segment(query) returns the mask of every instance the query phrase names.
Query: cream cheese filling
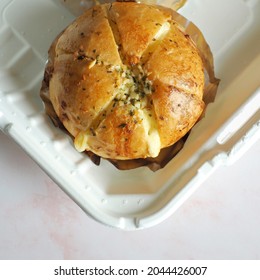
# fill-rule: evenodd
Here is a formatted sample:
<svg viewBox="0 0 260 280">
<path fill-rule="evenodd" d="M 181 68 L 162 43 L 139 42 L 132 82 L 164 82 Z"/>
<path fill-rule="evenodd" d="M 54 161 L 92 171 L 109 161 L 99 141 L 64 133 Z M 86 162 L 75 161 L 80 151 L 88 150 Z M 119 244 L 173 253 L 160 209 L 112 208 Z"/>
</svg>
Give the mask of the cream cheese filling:
<svg viewBox="0 0 260 280">
<path fill-rule="evenodd" d="M 148 110 L 144 108 L 144 109 L 139 111 L 143 121 L 142 121 L 145 132 L 147 145 L 148 150 L 150 157 L 154 157 L 158 156 L 159 153 L 161 148 L 161 143 L 160 136 L 158 130 L 156 121 L 151 110 Z"/>
</svg>

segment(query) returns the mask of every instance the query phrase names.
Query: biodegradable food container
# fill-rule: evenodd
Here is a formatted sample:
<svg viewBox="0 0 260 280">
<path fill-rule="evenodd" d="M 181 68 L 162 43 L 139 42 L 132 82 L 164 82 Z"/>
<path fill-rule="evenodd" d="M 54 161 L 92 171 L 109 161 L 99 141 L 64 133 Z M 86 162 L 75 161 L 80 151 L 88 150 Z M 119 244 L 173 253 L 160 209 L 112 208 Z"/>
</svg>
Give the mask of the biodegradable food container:
<svg viewBox="0 0 260 280">
<path fill-rule="evenodd" d="M 202 32 L 211 48 L 214 58 L 216 75 L 221 81 L 215 101 L 208 105 L 204 118 L 194 127 L 181 151 L 163 168 L 155 172 L 145 167 L 121 172 L 108 161 L 101 161 L 100 166 L 96 166 L 85 154 L 78 153 L 74 148 L 71 138 L 52 124 L 45 112 L 39 94 L 49 47 L 54 38 L 75 18 L 59 1 L 43 0 L 1 0 L 0 5 L 0 128 L 20 145 L 84 211 L 98 221 L 106 225 L 127 230 L 146 228 L 158 224 L 174 212 L 220 164 L 230 164 L 253 144 L 260 136 L 260 16 L 260 2 L 256 0 L 188 1 L 178 12 L 194 23 Z"/>
</svg>

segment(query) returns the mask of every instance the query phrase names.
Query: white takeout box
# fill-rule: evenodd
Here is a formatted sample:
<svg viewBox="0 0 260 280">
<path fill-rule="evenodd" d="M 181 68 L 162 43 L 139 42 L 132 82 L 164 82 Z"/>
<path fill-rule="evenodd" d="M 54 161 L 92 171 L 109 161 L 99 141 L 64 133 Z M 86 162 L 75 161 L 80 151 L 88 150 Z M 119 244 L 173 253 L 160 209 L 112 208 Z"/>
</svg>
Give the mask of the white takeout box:
<svg viewBox="0 0 260 280">
<path fill-rule="evenodd" d="M 211 173 L 221 164 L 230 164 L 260 138 L 260 88 L 260 0 L 218 0 L 190 0 L 179 12 L 198 26 L 204 35 L 214 54 L 216 75 L 221 81 L 216 101 L 208 106 L 205 118 L 194 127 L 183 149 L 165 168 L 154 173 L 146 167 L 128 171 L 119 171 L 107 161 L 102 161 L 100 166 L 95 166 L 89 158 L 75 150 L 70 137 L 54 127 L 45 113 L 39 93 L 49 46 L 58 33 L 62 30 L 74 19 L 73 15 L 52 0 L 0 0 L 0 128 L 20 145 L 85 212 L 103 224 L 127 230 L 146 228 L 157 224 L 172 214 Z"/>
</svg>

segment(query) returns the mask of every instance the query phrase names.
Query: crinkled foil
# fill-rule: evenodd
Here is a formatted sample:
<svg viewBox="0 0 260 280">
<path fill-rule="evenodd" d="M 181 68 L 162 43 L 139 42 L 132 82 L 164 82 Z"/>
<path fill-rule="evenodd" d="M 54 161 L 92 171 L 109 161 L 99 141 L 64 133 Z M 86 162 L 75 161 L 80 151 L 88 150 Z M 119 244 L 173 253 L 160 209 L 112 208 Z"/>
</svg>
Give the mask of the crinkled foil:
<svg viewBox="0 0 260 280">
<path fill-rule="evenodd" d="M 204 91 L 203 99 L 205 103 L 205 107 L 204 112 L 209 103 L 214 101 L 218 86 L 220 80 L 215 77 L 214 71 L 213 56 L 209 47 L 201 31 L 191 22 L 175 11 L 185 4 L 186 0 L 163 0 L 159 2 L 165 6 L 171 7 L 174 20 L 182 27 L 184 32 L 190 36 L 196 45 L 199 51 L 204 64 L 205 79 L 206 81 Z M 114 160 L 108 159 L 115 167 L 121 170 L 127 170 L 137 168 L 145 165 L 153 171 L 163 168 L 183 147 L 190 133 L 187 133 L 184 137 L 174 144 L 172 146 L 162 149 L 159 155 L 155 158 L 151 158 L 128 160 Z M 49 98 L 49 82 L 53 69 L 53 63 L 52 58 L 54 55 L 52 46 L 49 51 L 49 58 L 46 67 L 40 95 L 45 105 L 46 112 L 56 126 L 66 131 L 66 130 L 54 111 L 52 104 Z M 63 4 L 76 16 L 81 14 L 88 8 L 96 4 L 96 1 L 92 0 L 54 0 Z M 85 152 L 96 165 L 100 164 L 100 157 L 91 152 Z M 139 2 L 154 3 L 157 1 L 149 0 L 143 0 Z M 103 0 L 98 3 L 113 2 L 109 1 Z M 200 119 L 204 117 L 203 113 Z M 55 42 L 51 45 L 54 46 Z"/>
</svg>

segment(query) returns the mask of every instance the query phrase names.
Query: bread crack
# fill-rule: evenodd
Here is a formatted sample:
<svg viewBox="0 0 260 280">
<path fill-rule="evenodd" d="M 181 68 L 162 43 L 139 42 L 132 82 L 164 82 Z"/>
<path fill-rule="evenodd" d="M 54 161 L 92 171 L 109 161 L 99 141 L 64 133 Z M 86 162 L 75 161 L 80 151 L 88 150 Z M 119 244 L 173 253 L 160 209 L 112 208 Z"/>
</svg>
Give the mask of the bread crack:
<svg viewBox="0 0 260 280">
<path fill-rule="evenodd" d="M 151 41 L 146 49 L 143 53 L 141 59 L 141 63 L 144 64 L 147 62 L 152 54 L 159 45 L 161 41 L 165 38 L 170 31 L 170 23 L 169 21 L 165 21 L 161 26 L 160 28 Z"/>
<path fill-rule="evenodd" d="M 124 59 L 122 54 L 122 50 L 121 39 L 119 31 L 117 25 L 114 12 L 113 9 L 113 5 L 111 2 L 111 4 L 106 6 L 106 17 L 108 21 L 110 27 L 113 35 L 114 36 L 114 40 L 117 46 L 118 50 L 119 57 L 121 58 L 122 64 L 124 64 Z"/>
</svg>

